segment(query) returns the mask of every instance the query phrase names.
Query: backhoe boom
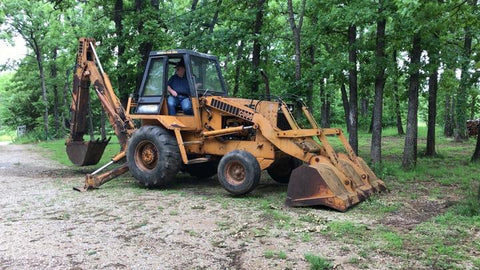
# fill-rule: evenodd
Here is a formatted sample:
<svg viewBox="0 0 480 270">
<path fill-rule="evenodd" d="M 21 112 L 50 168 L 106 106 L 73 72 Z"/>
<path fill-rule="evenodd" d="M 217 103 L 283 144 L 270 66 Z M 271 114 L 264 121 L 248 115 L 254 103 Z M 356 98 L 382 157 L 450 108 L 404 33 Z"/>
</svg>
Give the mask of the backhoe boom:
<svg viewBox="0 0 480 270">
<path fill-rule="evenodd" d="M 126 113 L 120 101 L 113 90 L 109 77 L 103 70 L 97 56 L 95 49 L 95 40 L 87 38 L 80 38 L 77 54 L 76 71 L 74 75 L 72 97 L 71 112 L 70 135 L 66 143 L 67 153 L 70 159 L 74 164 L 82 166 L 97 164 L 99 161 L 109 140 L 106 139 L 85 141 L 83 137 L 87 130 L 87 114 L 90 110 L 89 106 L 90 98 L 90 86 L 94 86 L 93 87 L 113 129 L 118 139 L 121 149 L 119 155 L 112 159 L 113 163 L 124 160 L 128 140 L 135 129 L 134 123 Z M 110 178 L 112 173 L 118 176 L 120 171 L 112 171 L 104 173 L 97 177 L 96 173 L 87 176 L 85 189 L 97 187 L 106 181 L 105 179 Z M 121 172 L 123 173 L 129 170 L 125 164 Z M 100 70 L 96 67 L 98 63 Z"/>
</svg>

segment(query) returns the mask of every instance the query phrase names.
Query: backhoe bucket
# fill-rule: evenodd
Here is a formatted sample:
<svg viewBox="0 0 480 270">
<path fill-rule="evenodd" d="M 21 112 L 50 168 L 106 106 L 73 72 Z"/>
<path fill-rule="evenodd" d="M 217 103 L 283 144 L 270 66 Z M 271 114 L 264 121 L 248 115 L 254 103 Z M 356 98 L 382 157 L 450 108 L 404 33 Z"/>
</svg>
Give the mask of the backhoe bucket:
<svg viewBox="0 0 480 270">
<path fill-rule="evenodd" d="M 323 205 L 343 212 L 344 211 L 363 200 L 368 196 L 363 191 L 359 190 L 355 191 L 353 188 L 353 183 L 349 180 L 337 169 L 330 163 L 324 162 L 312 165 L 303 165 L 292 171 L 288 187 L 286 203 L 289 206 L 304 206 Z"/>
<path fill-rule="evenodd" d="M 72 163 L 79 166 L 84 166 L 93 165 L 97 164 L 100 160 L 107 145 L 110 139 L 111 138 L 102 140 L 97 139 L 96 141 L 70 141 L 66 143 L 66 151 L 69 158 Z"/>
</svg>

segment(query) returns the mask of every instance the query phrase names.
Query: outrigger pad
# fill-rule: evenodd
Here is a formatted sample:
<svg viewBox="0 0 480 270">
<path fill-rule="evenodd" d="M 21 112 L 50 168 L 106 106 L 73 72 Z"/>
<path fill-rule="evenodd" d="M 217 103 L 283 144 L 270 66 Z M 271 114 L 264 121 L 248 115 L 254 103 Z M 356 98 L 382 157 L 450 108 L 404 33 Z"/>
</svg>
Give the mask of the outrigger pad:
<svg viewBox="0 0 480 270">
<path fill-rule="evenodd" d="M 360 202 L 364 198 L 359 198 L 358 193 L 352 192 L 350 186 L 341 180 L 345 176 L 337 176 L 338 171 L 331 164 L 323 163 L 324 164 L 307 165 L 303 165 L 297 168 L 292 172 L 289 183 L 287 193 L 286 205 L 291 206 L 306 206 L 323 205 L 343 212 L 352 206 Z"/>
<path fill-rule="evenodd" d="M 110 138 L 102 140 L 97 139 L 96 141 L 70 141 L 66 143 L 66 151 L 69 158 L 72 163 L 79 166 L 84 166 L 93 165 L 97 164 L 100 160 L 107 145 L 110 139 Z"/>
</svg>

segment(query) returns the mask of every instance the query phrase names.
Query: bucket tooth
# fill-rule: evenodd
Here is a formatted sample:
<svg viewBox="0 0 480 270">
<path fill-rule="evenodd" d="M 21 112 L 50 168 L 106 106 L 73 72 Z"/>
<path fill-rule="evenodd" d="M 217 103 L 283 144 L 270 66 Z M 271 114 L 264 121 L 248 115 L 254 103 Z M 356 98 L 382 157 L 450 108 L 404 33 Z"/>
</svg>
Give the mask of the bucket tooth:
<svg viewBox="0 0 480 270">
<path fill-rule="evenodd" d="M 68 141 L 66 144 L 66 151 L 69 158 L 72 163 L 76 165 L 81 166 L 94 165 L 98 163 L 101 158 L 106 147 L 110 139 L 91 141 Z"/>
<path fill-rule="evenodd" d="M 313 165 L 302 165 L 292 171 L 288 187 L 286 203 L 289 206 L 304 206 L 323 205 L 343 212 L 344 211 L 363 200 L 362 196 L 352 190 L 351 185 L 348 179 L 332 165 L 328 163 L 320 163 Z"/>
<path fill-rule="evenodd" d="M 342 172 L 350 179 L 353 181 L 354 186 L 356 193 L 362 192 L 365 198 L 367 198 L 375 192 L 374 188 L 371 184 L 369 180 L 369 176 L 367 172 L 362 168 L 361 168 L 352 161 L 350 160 L 348 156 L 342 153 L 338 153 L 338 160 L 342 168 Z"/>
<path fill-rule="evenodd" d="M 376 176 L 375 174 L 366 163 L 362 158 L 358 157 L 358 160 L 362 168 L 368 175 L 369 181 L 371 185 L 376 192 L 382 192 L 387 190 L 385 183 Z"/>
</svg>

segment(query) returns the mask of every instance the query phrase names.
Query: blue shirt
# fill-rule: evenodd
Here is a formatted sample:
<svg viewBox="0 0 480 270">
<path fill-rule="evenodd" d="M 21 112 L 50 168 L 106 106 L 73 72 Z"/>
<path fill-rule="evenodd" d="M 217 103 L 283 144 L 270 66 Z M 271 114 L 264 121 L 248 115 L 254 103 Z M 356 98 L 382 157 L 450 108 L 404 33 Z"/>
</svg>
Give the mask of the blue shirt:
<svg viewBox="0 0 480 270">
<path fill-rule="evenodd" d="M 174 75 L 170 77 L 167 84 L 174 90 L 176 91 L 178 95 L 183 95 L 190 96 L 190 93 L 188 81 L 185 76 L 182 78 L 180 77 L 176 74 L 174 74 Z"/>
</svg>

